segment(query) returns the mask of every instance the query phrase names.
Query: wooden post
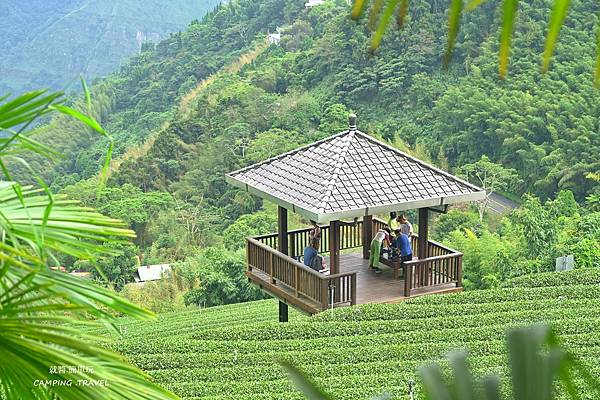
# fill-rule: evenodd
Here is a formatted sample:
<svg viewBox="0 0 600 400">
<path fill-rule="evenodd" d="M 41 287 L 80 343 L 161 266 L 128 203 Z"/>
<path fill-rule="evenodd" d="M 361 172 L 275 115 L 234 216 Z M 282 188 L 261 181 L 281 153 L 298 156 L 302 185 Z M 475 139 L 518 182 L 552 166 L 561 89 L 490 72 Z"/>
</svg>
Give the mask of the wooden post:
<svg viewBox="0 0 600 400">
<path fill-rule="evenodd" d="M 277 247 L 279 252 L 288 255 L 288 228 L 287 211 L 284 207 L 278 206 L 278 245 Z M 288 305 L 280 301 L 279 304 L 279 322 L 288 322 Z"/>
<path fill-rule="evenodd" d="M 330 221 L 329 232 L 329 239 L 330 261 L 330 267 L 329 265 L 331 275 L 336 274 L 340 272 L 339 262 L 340 254 L 340 242 L 339 221 Z"/>
<path fill-rule="evenodd" d="M 356 292 L 357 278 L 356 273 L 353 273 L 351 276 L 351 281 L 350 279 L 351 285 L 351 305 L 355 305 L 356 303 Z"/>
<path fill-rule="evenodd" d="M 363 217 L 363 235 L 362 239 L 363 249 L 363 259 L 370 259 L 370 248 L 371 242 L 373 238 L 373 222 L 372 215 L 368 215 Z"/>
<path fill-rule="evenodd" d="M 462 254 L 457 258 L 456 263 L 457 261 L 457 281 L 456 286 L 458 287 L 462 287 Z"/>
<path fill-rule="evenodd" d="M 288 255 L 288 226 L 287 213 L 287 209 L 286 209 L 278 205 L 278 244 L 277 249 L 279 252 Z"/>
<path fill-rule="evenodd" d="M 412 273 L 413 268 L 412 265 L 408 265 L 410 266 L 405 266 L 404 275 L 404 296 L 406 297 L 410 297 L 411 293 L 412 283 L 413 278 Z"/>
<path fill-rule="evenodd" d="M 280 301 L 279 304 L 279 322 L 288 322 L 288 306 L 287 304 Z"/>
<path fill-rule="evenodd" d="M 418 227 L 419 227 L 418 234 L 418 258 L 422 260 L 428 257 L 428 252 L 427 254 L 428 246 L 428 208 L 419 208 Z"/>
</svg>

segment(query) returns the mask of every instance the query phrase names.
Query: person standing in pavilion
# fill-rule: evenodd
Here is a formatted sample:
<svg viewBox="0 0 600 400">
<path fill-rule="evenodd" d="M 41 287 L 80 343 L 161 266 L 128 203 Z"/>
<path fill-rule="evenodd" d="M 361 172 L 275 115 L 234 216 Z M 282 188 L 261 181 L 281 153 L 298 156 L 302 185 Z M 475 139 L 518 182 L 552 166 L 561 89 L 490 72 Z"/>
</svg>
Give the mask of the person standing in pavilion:
<svg viewBox="0 0 600 400">
<path fill-rule="evenodd" d="M 380 229 L 374 237 L 371 243 L 370 257 L 369 260 L 369 267 L 377 272 L 377 273 L 381 272 L 379 265 L 381 253 L 383 248 L 390 249 L 391 245 L 389 229 L 386 230 Z"/>
</svg>

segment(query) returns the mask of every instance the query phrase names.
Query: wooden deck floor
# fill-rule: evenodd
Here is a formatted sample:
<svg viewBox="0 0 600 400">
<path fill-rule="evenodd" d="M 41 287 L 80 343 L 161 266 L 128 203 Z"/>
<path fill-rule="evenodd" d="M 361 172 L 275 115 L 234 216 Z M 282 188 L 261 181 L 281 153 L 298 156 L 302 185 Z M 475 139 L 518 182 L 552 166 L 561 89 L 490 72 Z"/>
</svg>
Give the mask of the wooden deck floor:
<svg viewBox="0 0 600 400">
<path fill-rule="evenodd" d="M 393 277 L 393 270 L 381 264 L 382 272 L 378 274 L 368 268 L 368 260 L 362 259 L 362 253 L 350 253 L 340 255 L 341 272 L 357 272 L 357 304 L 378 303 L 392 303 L 406 299 L 404 292 L 404 279 L 399 279 L 395 280 Z M 427 294 L 442 293 L 458 290 L 454 284 L 447 284 L 433 287 L 412 290 L 411 297 Z"/>
<path fill-rule="evenodd" d="M 356 304 L 379 303 L 393 303 L 405 300 L 403 279 L 393 279 L 393 269 L 381 264 L 382 273 L 376 273 L 368 267 L 368 260 L 364 260 L 359 252 L 340 254 L 341 273 L 356 272 L 356 300 Z M 247 277 L 269 293 L 291 305 L 310 313 L 320 306 L 311 300 L 302 296 L 298 297 L 294 294 L 294 290 L 284 284 L 279 283 L 274 286 L 270 281 L 269 276 L 258 270 L 254 270 L 246 273 Z M 453 283 L 411 290 L 411 297 L 429 294 L 446 293 L 462 290 L 462 288 L 457 288 Z"/>
</svg>

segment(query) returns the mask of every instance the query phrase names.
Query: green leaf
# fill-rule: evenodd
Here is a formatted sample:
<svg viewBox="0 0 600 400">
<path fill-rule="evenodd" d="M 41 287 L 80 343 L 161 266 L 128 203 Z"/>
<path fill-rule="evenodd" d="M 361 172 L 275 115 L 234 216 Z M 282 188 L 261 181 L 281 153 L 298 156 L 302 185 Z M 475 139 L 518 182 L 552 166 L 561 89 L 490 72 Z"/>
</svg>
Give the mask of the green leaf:
<svg viewBox="0 0 600 400">
<path fill-rule="evenodd" d="M 80 75 L 80 80 L 84 94 L 88 116 L 92 114 L 91 100 L 91 97 L 89 89 L 83 76 L 84 75 Z"/>
<path fill-rule="evenodd" d="M 367 4 L 367 0 L 355 0 L 352 9 L 351 13 L 351 17 L 353 20 L 357 20 L 359 18 Z"/>
<path fill-rule="evenodd" d="M 399 0 L 389 0 L 385 9 L 382 15 L 376 31 L 372 39 L 371 44 L 369 48 L 370 52 L 374 52 L 379 46 L 383 37 L 385 30 L 389 23 L 389 21 L 393 14 L 395 9 L 399 2 Z"/>
<path fill-rule="evenodd" d="M 449 360 L 454 376 L 454 398 L 464 400 L 474 400 L 474 395 L 473 378 L 469 370 L 467 362 L 466 353 L 463 351 L 456 351 L 449 354 Z"/>
<path fill-rule="evenodd" d="M 512 34 L 518 6 L 518 0 L 504 0 L 503 7 L 502 27 L 500 40 L 499 61 L 499 74 L 501 79 L 503 79 L 507 76 L 511 41 Z"/>
<path fill-rule="evenodd" d="M 401 0 L 400 6 L 398 10 L 397 17 L 397 24 L 398 28 L 402 28 L 404 25 L 408 11 L 409 4 L 409 0 Z"/>
<path fill-rule="evenodd" d="M 370 31 L 374 30 L 377 24 L 377 21 L 382 10 L 385 2 L 385 0 L 374 0 L 374 1 L 369 13 L 369 17 L 368 21 L 367 26 Z"/>
<path fill-rule="evenodd" d="M 446 68 L 449 64 L 452 58 L 453 49 L 455 44 L 459 29 L 461 14 L 462 14 L 463 4 L 462 0 L 451 0 L 450 11 L 449 9 L 448 32 L 448 36 L 447 47 L 446 52 L 444 58 L 444 65 Z"/>
<path fill-rule="evenodd" d="M 548 70 L 553 52 L 559 33 L 567 14 L 570 3 L 570 0 L 555 0 L 552 11 L 551 18 L 543 55 L 542 66 L 542 71 L 544 72 Z"/>
<path fill-rule="evenodd" d="M 310 379 L 299 369 L 289 362 L 284 360 L 278 360 L 279 363 L 287 373 L 294 384 L 309 400 L 331 400 L 332 398 Z"/>
<path fill-rule="evenodd" d="M 484 3 L 485 3 L 486 0 L 470 0 L 468 4 L 466 5 L 465 9 L 466 11 L 470 11 L 478 7 Z"/>
<path fill-rule="evenodd" d="M 493 375 L 491 376 L 487 376 L 482 379 L 482 384 L 485 395 L 487 400 L 501 400 L 500 391 L 500 380 L 498 376 Z"/>
<path fill-rule="evenodd" d="M 100 125 L 95 119 L 80 112 L 70 107 L 62 105 L 56 105 L 51 107 L 52 108 L 66 115 L 68 115 L 82 122 L 102 135 L 111 138 L 108 134 Z"/>
<path fill-rule="evenodd" d="M 424 389 L 428 399 L 437 400 L 452 400 L 450 393 L 443 379 L 440 367 L 436 363 L 419 368 L 419 374 L 423 383 Z"/>
</svg>

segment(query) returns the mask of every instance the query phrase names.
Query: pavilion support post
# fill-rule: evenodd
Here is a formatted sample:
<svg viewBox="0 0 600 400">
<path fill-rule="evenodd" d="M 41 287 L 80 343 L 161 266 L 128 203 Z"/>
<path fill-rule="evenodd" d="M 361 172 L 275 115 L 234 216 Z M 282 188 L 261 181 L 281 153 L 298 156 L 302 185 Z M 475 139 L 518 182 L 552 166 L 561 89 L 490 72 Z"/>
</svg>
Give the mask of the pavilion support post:
<svg viewBox="0 0 600 400">
<path fill-rule="evenodd" d="M 340 267 L 339 263 L 340 255 L 340 224 L 338 220 L 330 222 L 329 231 L 329 239 L 330 261 L 330 267 L 329 265 L 331 275 L 336 274 L 340 272 Z"/>
<path fill-rule="evenodd" d="M 428 208 L 420 208 L 418 216 L 418 259 L 424 259 L 428 257 Z"/>
<path fill-rule="evenodd" d="M 284 207 L 278 206 L 278 242 L 277 248 L 279 252 L 284 254 L 288 254 L 288 224 L 287 211 Z M 279 304 L 279 322 L 288 322 L 288 305 L 280 301 Z"/>
<path fill-rule="evenodd" d="M 363 259 L 370 259 L 370 245 L 373 238 L 373 220 L 372 215 L 368 215 L 363 217 L 363 236 L 362 240 L 363 248 Z"/>
<path fill-rule="evenodd" d="M 288 306 L 287 304 L 280 301 L 279 304 L 279 322 L 288 322 Z"/>
</svg>

